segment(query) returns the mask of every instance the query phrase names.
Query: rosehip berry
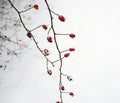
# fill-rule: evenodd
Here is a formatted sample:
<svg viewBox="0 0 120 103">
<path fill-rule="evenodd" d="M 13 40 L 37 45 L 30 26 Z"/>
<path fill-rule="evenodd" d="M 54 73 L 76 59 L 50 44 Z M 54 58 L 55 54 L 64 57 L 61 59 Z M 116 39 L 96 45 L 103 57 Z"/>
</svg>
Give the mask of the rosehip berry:
<svg viewBox="0 0 120 103">
<path fill-rule="evenodd" d="M 32 36 L 32 35 L 29 31 L 29 33 L 27 33 L 27 35 L 30 39 Z"/>
<path fill-rule="evenodd" d="M 48 27 L 44 24 L 43 23 L 42 27 L 45 31 L 47 28 Z"/>
<path fill-rule="evenodd" d="M 74 96 L 74 93 L 72 92 L 69 93 L 70 96 Z"/>
<path fill-rule="evenodd" d="M 49 50 L 48 49 L 44 49 L 44 53 L 46 56 L 49 55 Z"/>
<path fill-rule="evenodd" d="M 69 50 L 70 52 L 75 51 L 75 48 L 69 48 Z"/>
<path fill-rule="evenodd" d="M 55 102 L 58 103 L 62 103 L 59 101 Z"/>
<path fill-rule="evenodd" d="M 50 36 L 47 37 L 48 42 L 52 43 L 52 37 Z"/>
<path fill-rule="evenodd" d="M 49 69 L 48 68 L 47 73 L 50 75 L 52 75 L 52 71 Z"/>
<path fill-rule="evenodd" d="M 63 86 L 61 86 L 61 90 L 64 91 L 65 89 L 65 87 Z"/>
<path fill-rule="evenodd" d="M 67 76 L 67 79 L 70 81 L 74 80 L 72 79 L 71 76 Z"/>
<path fill-rule="evenodd" d="M 38 11 L 39 7 L 38 4 L 36 4 L 33 6 L 35 10 L 36 8 Z"/>
<path fill-rule="evenodd" d="M 67 57 L 71 54 L 69 53 L 67 53 L 63 55 L 65 56 L 64 57 L 68 58 Z"/>
<path fill-rule="evenodd" d="M 63 22 L 65 21 L 65 20 L 64 16 L 60 15 L 59 14 L 58 19 Z"/>
<path fill-rule="evenodd" d="M 72 38 L 76 37 L 75 36 L 75 34 L 72 34 L 72 33 L 68 35 Z"/>
</svg>

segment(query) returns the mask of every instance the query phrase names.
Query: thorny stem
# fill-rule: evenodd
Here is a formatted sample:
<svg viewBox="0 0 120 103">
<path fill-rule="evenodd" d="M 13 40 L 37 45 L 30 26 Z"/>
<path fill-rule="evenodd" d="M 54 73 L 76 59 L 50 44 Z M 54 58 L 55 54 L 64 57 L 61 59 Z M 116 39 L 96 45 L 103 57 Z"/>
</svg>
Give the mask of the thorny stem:
<svg viewBox="0 0 120 103">
<path fill-rule="evenodd" d="M 46 5 L 48 9 L 51 21 L 51 26 L 52 32 L 53 30 L 55 44 L 59 54 L 60 67 L 59 68 L 59 91 L 60 95 L 61 103 L 63 103 L 63 101 L 62 92 L 60 88 L 61 88 L 62 82 L 62 69 L 61 71 L 62 67 L 62 59 L 60 49 L 59 49 L 56 37 L 56 34 L 53 23 L 53 18 L 51 12 L 54 12 L 52 11 L 51 11 L 48 3 L 47 0 L 45 0 Z"/>
</svg>

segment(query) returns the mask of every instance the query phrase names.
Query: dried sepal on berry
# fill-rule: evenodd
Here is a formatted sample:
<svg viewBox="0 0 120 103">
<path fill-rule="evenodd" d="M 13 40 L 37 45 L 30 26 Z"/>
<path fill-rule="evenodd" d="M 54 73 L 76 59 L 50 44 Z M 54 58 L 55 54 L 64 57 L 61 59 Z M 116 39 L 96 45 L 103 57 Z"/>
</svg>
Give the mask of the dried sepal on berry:
<svg viewBox="0 0 120 103">
<path fill-rule="evenodd" d="M 63 22 L 65 21 L 65 20 L 64 16 L 60 15 L 59 14 L 58 19 Z"/>
<path fill-rule="evenodd" d="M 60 101 L 56 101 L 56 103 L 62 103 Z"/>
<path fill-rule="evenodd" d="M 48 49 L 44 49 L 43 52 L 45 56 L 48 56 L 49 54 L 49 50 Z"/>
<path fill-rule="evenodd" d="M 30 39 L 32 36 L 33 36 L 31 32 L 28 32 L 27 35 Z"/>
<path fill-rule="evenodd" d="M 50 75 L 52 75 L 52 71 L 49 69 L 48 68 L 47 73 Z"/>
<path fill-rule="evenodd" d="M 73 92 L 69 92 L 69 95 L 73 97 L 74 95 L 74 93 Z"/>
<path fill-rule="evenodd" d="M 44 30 L 47 30 L 47 25 L 43 24 L 42 27 Z"/>
<path fill-rule="evenodd" d="M 39 6 L 40 5 L 36 4 L 32 7 L 34 7 L 34 9 L 38 10 L 39 8 Z"/>
<path fill-rule="evenodd" d="M 65 90 L 65 87 L 62 85 L 60 89 L 63 91 Z"/>
<path fill-rule="evenodd" d="M 64 56 L 65 58 L 69 57 L 70 53 L 65 53 Z"/>
<path fill-rule="evenodd" d="M 74 80 L 72 79 L 71 76 L 67 76 L 67 79 L 70 81 Z"/>
<path fill-rule="evenodd" d="M 75 34 L 71 33 L 70 35 L 69 33 L 70 38 L 75 38 Z"/>
<path fill-rule="evenodd" d="M 75 51 L 75 48 L 69 48 L 69 50 L 70 52 Z"/>
<path fill-rule="evenodd" d="M 52 43 L 52 37 L 50 36 L 48 36 L 47 39 L 48 42 Z"/>
</svg>

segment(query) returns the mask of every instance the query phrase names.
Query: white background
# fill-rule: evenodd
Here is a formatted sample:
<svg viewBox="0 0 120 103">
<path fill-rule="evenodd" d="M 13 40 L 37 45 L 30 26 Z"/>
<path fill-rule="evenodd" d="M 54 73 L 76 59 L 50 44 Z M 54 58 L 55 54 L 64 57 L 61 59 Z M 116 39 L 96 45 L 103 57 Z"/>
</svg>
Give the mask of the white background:
<svg viewBox="0 0 120 103">
<path fill-rule="evenodd" d="M 120 0 L 58 0 L 49 1 L 51 7 L 57 12 L 64 15 L 66 18 L 66 22 L 57 24 L 55 23 L 57 31 L 63 33 L 73 32 L 77 35 L 75 39 L 71 39 L 66 37 L 62 37 L 62 39 L 59 39 L 60 43 L 64 43 L 59 47 L 64 48 L 72 46 L 76 48 L 75 53 L 72 53 L 68 59 L 64 60 L 64 67 L 63 65 L 64 72 L 69 74 L 73 77 L 73 81 L 71 82 L 64 80 L 64 85 L 65 83 L 66 90 L 74 92 L 75 96 L 71 98 L 69 95 L 65 94 L 64 97 L 64 102 L 67 103 L 120 103 L 120 28 Z M 54 73 L 52 76 L 48 76 L 45 69 L 45 63 L 44 59 L 33 46 L 35 50 L 33 51 L 27 51 L 27 53 L 22 54 L 20 58 L 14 59 L 9 66 L 9 69 L 4 72 L 0 73 L 1 84 L 0 87 L 0 103 L 54 103 L 59 99 L 58 84 L 58 77 L 57 79 L 58 71 L 53 69 Z M 47 23 L 48 21 L 44 10 L 39 10 L 44 14 L 45 14 L 42 18 L 46 19 Z M 44 9 L 44 2 L 36 0 L 35 2 L 41 4 Z M 30 15 L 32 15 L 37 13 L 37 11 Z M 39 20 L 36 15 L 36 21 Z M 22 5 L 23 1 L 20 2 Z"/>
</svg>

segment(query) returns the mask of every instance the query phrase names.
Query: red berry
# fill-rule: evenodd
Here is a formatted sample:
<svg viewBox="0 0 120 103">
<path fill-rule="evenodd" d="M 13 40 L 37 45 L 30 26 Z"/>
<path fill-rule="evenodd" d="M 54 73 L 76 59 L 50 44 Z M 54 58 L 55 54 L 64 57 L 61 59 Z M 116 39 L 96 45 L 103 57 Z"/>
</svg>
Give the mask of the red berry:
<svg viewBox="0 0 120 103">
<path fill-rule="evenodd" d="M 58 19 L 63 22 L 65 21 L 65 20 L 64 16 L 60 15 L 59 14 Z"/>
<path fill-rule="evenodd" d="M 70 50 L 71 52 L 76 50 L 74 49 L 76 48 L 69 48 L 69 52 Z"/>
<path fill-rule="evenodd" d="M 62 103 L 59 101 L 55 102 L 58 103 Z"/>
<path fill-rule="evenodd" d="M 36 4 L 32 7 L 34 7 L 34 9 L 39 9 L 39 8 L 38 4 Z"/>
<path fill-rule="evenodd" d="M 48 27 L 44 24 L 43 23 L 42 27 L 45 31 L 47 28 Z"/>
<path fill-rule="evenodd" d="M 76 37 L 75 36 L 75 34 L 72 33 L 68 35 L 71 37 L 72 38 Z"/>
<path fill-rule="evenodd" d="M 67 79 L 70 81 L 74 80 L 72 79 L 71 76 L 67 76 Z"/>
<path fill-rule="evenodd" d="M 52 37 L 50 36 L 47 37 L 48 42 L 52 43 Z"/>
<path fill-rule="evenodd" d="M 49 69 L 48 68 L 47 73 L 50 75 L 52 75 L 52 71 Z"/>
<path fill-rule="evenodd" d="M 72 92 L 69 93 L 70 96 L 74 96 L 74 93 Z"/>
<path fill-rule="evenodd" d="M 63 55 L 65 56 L 64 57 L 68 58 L 67 57 L 71 54 L 69 53 L 67 53 Z"/>
<path fill-rule="evenodd" d="M 61 86 L 61 90 L 64 91 L 65 89 L 65 87 L 63 86 Z"/>
<path fill-rule="evenodd" d="M 48 49 L 44 49 L 44 53 L 46 56 L 49 55 L 49 50 Z"/>
<path fill-rule="evenodd" d="M 27 35 L 30 39 L 32 36 L 32 35 L 29 31 L 29 33 L 27 33 Z"/>
</svg>

